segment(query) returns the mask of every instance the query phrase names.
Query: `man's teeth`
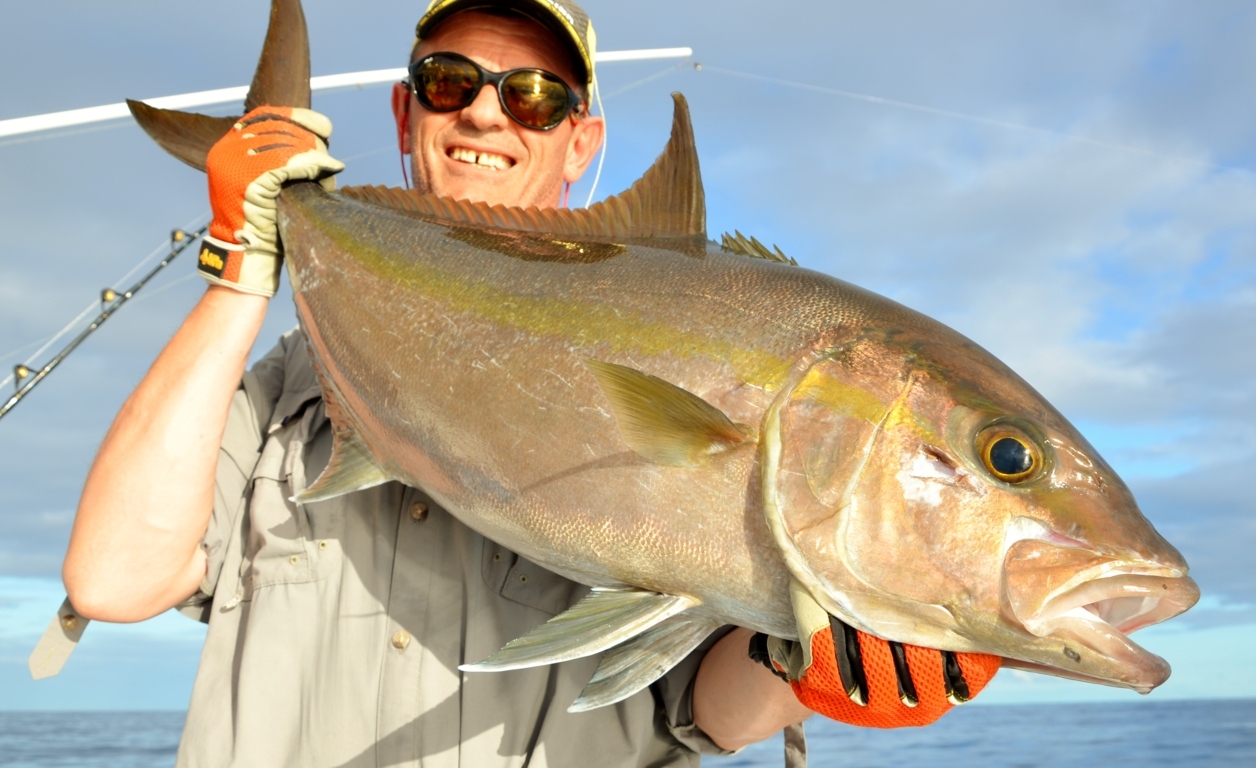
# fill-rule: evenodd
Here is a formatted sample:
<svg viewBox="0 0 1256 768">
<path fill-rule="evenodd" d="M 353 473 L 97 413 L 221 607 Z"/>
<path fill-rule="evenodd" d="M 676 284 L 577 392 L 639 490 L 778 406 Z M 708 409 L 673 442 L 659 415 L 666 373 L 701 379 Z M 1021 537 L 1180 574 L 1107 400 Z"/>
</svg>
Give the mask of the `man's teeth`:
<svg viewBox="0 0 1256 768">
<path fill-rule="evenodd" d="M 505 170 L 511 167 L 511 161 L 501 155 L 484 152 L 477 152 L 470 149 L 458 147 L 451 150 L 449 156 L 454 160 L 498 170 Z"/>
</svg>

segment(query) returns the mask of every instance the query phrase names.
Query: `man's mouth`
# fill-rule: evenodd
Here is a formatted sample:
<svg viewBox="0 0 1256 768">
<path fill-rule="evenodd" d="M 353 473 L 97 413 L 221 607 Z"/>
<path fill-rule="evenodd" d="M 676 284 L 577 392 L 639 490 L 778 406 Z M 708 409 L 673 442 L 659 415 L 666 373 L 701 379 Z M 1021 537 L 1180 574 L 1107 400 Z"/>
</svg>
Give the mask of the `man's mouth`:
<svg viewBox="0 0 1256 768">
<path fill-rule="evenodd" d="M 502 171 L 510 169 L 516 163 L 513 159 L 503 155 L 490 152 L 479 151 L 464 147 L 455 146 L 447 149 L 447 156 L 454 161 L 473 165 L 495 171 Z"/>
</svg>

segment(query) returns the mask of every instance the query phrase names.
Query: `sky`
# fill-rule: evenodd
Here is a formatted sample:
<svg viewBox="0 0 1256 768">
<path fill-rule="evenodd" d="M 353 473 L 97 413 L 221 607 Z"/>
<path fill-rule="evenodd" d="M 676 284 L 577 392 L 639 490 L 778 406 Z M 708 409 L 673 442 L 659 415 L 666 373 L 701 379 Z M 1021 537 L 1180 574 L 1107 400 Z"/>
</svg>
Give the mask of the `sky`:
<svg viewBox="0 0 1256 768">
<path fill-rule="evenodd" d="M 586 0 L 603 50 L 691 46 L 694 60 L 605 64 L 600 73 L 610 137 L 597 198 L 623 190 L 648 166 L 666 141 L 674 89 L 690 100 L 707 197 L 709 233 L 736 229 L 778 246 L 805 266 L 877 291 L 953 326 L 1007 362 L 1074 422 L 1131 486 L 1149 520 L 1184 553 L 1205 596 L 1195 610 L 1134 637 L 1174 665 L 1174 675 L 1151 699 L 1249 696 L 1256 687 L 1256 509 L 1251 488 L 1256 451 L 1256 155 L 1256 6 L 1246 0 L 855 1 Z M 200 625 L 172 613 L 135 626 L 94 624 L 59 678 L 30 682 L 24 661 L 63 597 L 59 571 L 83 477 L 114 414 L 204 288 L 185 255 L 159 277 L 0 423 L 0 709 L 180 709 L 186 706 L 203 635 Z M 130 122 L 0 144 L 0 377 L 163 243 L 171 229 L 201 223 L 208 215 L 203 176 L 165 155 Z M 0 119 L 248 83 L 264 33 L 267 3 L 221 0 L 211 5 L 133 0 L 90 2 L 8 4 L 0 30 Z M 315 75 L 403 66 L 422 3 L 305 1 Z M 340 183 L 401 184 L 386 86 L 315 95 L 315 105 L 336 123 L 331 152 L 348 164 Z M 1005 670 L 975 703 L 1135 700 L 1134 693 Z M 286 287 L 273 303 L 255 357 L 296 322 Z M 591 185 L 585 180 L 571 198 L 583 202 Z"/>
</svg>

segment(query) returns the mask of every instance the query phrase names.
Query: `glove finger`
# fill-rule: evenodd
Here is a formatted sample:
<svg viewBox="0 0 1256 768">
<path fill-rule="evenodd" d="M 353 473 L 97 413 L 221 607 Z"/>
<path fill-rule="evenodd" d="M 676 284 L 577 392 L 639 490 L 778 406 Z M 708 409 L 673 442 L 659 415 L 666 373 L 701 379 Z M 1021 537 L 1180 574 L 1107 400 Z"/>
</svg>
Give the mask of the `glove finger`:
<svg viewBox="0 0 1256 768">
<path fill-rule="evenodd" d="M 344 165 L 320 150 L 315 149 L 291 156 L 283 166 L 263 173 L 247 186 L 244 193 L 244 202 L 259 206 L 268 206 L 277 196 L 286 182 L 301 180 L 315 180 L 338 172 L 344 169 Z"/>
<path fill-rule="evenodd" d="M 255 130 L 246 128 L 238 134 L 239 151 L 243 148 L 243 154 L 249 157 L 286 150 L 288 155 L 298 154 L 313 150 L 326 151 L 326 145 L 321 138 L 312 133 L 292 124 L 285 124 L 272 121 L 255 126 Z M 276 164 L 276 160 L 269 160 L 268 164 Z"/>
<path fill-rule="evenodd" d="M 806 706 L 833 719 L 857 726 L 887 728 L 927 725 L 937 720 L 956 704 L 976 696 L 998 669 L 999 657 L 980 654 L 943 652 L 933 649 L 890 642 L 853 629 L 838 621 L 831 621 L 829 627 L 813 636 L 812 643 L 813 664 L 801 678 L 791 683 L 798 698 Z M 851 667 L 848 679 L 842 668 L 845 664 Z M 855 669 L 862 671 L 862 685 Z M 948 675 L 948 653 L 951 667 Z"/>
<path fill-rule="evenodd" d="M 291 121 L 310 131 L 325 141 L 329 140 L 333 130 L 332 123 L 329 118 L 315 111 L 302 108 L 292 108 L 290 115 Z"/>
<path fill-rule="evenodd" d="M 851 700 L 861 706 L 867 705 L 868 699 L 868 688 L 857 631 L 835 617 L 830 616 L 830 626 L 833 640 L 835 661 L 843 689 Z"/>
<path fill-rule="evenodd" d="M 332 124 L 329 118 L 312 110 L 300 108 L 283 108 L 264 106 L 256 109 L 244 116 L 237 124 L 246 128 L 270 121 L 289 123 L 299 127 L 311 133 L 325 141 L 329 139 L 332 133 Z"/>
<path fill-rule="evenodd" d="M 918 704 L 918 697 L 911 673 L 904 646 L 900 643 L 890 641 L 889 645 L 894 664 L 897 681 L 899 698 L 905 706 L 914 707 Z"/>
</svg>

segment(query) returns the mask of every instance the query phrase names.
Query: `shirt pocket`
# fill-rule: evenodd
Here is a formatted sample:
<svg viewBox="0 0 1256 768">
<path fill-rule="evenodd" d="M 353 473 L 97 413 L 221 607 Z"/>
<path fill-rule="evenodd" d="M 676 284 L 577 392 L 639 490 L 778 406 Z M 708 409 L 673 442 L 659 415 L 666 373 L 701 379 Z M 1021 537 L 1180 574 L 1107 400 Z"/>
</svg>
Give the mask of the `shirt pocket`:
<svg viewBox="0 0 1256 768">
<path fill-rule="evenodd" d="M 246 597 L 254 590 L 273 585 L 306 583 L 323 579 L 340 570 L 342 557 L 341 539 L 344 531 L 345 497 L 301 505 L 291 500 L 294 494 L 307 486 L 307 475 L 320 473 L 330 455 L 331 433 L 320 407 L 308 408 L 302 419 L 290 423 L 272 434 L 264 446 L 252 476 L 248 509 L 249 529 L 241 575 Z"/>
<path fill-rule="evenodd" d="M 491 540 L 484 539 L 482 571 L 486 585 L 503 598 L 541 611 L 551 616 L 561 613 L 573 605 L 588 592 L 589 588 L 552 572 L 522 556 Z"/>
</svg>

